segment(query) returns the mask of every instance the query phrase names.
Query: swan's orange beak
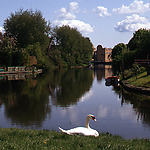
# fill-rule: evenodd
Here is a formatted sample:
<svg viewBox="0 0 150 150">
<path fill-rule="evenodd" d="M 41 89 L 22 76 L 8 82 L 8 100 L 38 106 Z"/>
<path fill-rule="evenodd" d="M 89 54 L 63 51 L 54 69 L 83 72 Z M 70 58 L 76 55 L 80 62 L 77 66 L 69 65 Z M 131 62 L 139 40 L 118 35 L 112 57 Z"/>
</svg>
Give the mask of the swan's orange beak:
<svg viewBox="0 0 150 150">
<path fill-rule="evenodd" d="M 92 120 L 94 120 L 96 122 L 97 121 L 95 117 L 93 116 L 92 115 Z"/>
<path fill-rule="evenodd" d="M 94 119 L 92 119 L 96 122 L 98 120 Z"/>
</svg>

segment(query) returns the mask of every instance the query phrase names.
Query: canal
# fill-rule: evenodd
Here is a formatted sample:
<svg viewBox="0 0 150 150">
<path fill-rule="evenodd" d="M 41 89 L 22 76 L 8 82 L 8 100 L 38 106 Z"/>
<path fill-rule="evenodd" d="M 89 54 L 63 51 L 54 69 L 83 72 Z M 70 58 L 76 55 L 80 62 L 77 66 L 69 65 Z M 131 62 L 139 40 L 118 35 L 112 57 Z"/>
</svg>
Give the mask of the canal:
<svg viewBox="0 0 150 150">
<path fill-rule="evenodd" d="M 118 135 L 126 139 L 137 138 L 150 138 L 150 97 L 127 92 L 120 87 L 115 85 L 108 86 L 105 82 L 105 78 L 112 75 L 112 70 L 111 66 L 105 65 L 100 65 L 93 69 L 68 69 L 56 70 L 52 72 L 41 74 L 36 77 L 28 77 L 24 80 L 3 78 L 0 79 L 0 128 L 7 128 L 14 127 L 28 129 L 35 129 L 39 130 L 42 129 L 59 131 L 58 127 L 65 129 L 73 128 L 79 126 L 84 126 L 87 114 L 94 114 L 98 122 L 90 121 L 90 126 L 101 133 L 110 133 L 113 135 Z"/>
</svg>

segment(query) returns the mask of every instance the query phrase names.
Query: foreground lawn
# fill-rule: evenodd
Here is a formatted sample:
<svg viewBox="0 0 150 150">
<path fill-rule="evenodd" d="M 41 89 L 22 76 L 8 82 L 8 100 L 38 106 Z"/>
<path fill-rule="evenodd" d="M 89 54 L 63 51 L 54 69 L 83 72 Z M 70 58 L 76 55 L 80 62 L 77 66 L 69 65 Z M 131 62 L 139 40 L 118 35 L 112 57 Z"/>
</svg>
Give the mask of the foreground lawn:
<svg viewBox="0 0 150 150">
<path fill-rule="evenodd" d="M 147 72 L 144 72 L 140 74 L 137 76 L 137 80 L 135 76 L 130 78 L 130 79 L 127 80 L 129 83 L 135 86 L 139 87 L 143 87 L 150 88 L 150 75 L 147 75 Z"/>
<path fill-rule="evenodd" d="M 75 136 L 71 136 L 61 133 L 53 131 L 41 130 L 26 130 L 13 128 L 7 129 L 0 128 L 0 150 L 4 150 L 2 149 L 9 150 L 17 149 L 20 150 L 28 150 L 32 149 L 36 150 L 37 149 L 42 150 L 46 149 L 47 150 L 81 150 L 79 149 L 88 150 L 92 150 L 99 149 L 104 150 L 102 149 L 108 150 L 106 149 L 121 150 L 129 149 L 136 150 L 146 150 L 150 149 L 150 142 L 148 139 L 144 139 L 138 140 L 137 139 L 129 140 L 122 139 L 121 137 L 109 135 L 110 134 L 102 134 L 97 138 L 93 137 Z"/>
</svg>

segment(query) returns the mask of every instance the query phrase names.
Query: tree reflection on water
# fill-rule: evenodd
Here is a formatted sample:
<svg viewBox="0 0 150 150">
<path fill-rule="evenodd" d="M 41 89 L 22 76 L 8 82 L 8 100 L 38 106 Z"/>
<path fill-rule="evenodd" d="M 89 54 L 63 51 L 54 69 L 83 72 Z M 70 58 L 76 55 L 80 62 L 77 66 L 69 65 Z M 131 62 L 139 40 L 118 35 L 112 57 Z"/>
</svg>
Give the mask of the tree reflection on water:
<svg viewBox="0 0 150 150">
<path fill-rule="evenodd" d="M 56 76 L 54 78 L 55 81 L 57 81 L 57 84 L 55 84 L 55 87 L 51 95 L 52 97 L 52 101 L 53 105 L 64 107 L 67 107 L 71 105 L 76 104 L 76 103 L 80 97 L 88 91 L 89 91 L 91 86 L 92 86 L 93 79 L 92 74 L 92 70 L 78 70 L 74 69 L 76 70 L 70 70 L 64 71 L 60 74 L 59 72 L 55 72 L 56 74 Z M 61 78 L 60 76 L 61 74 Z"/>
<path fill-rule="evenodd" d="M 142 121 L 144 125 L 145 124 L 150 125 L 150 96 L 143 95 L 129 92 L 125 91 L 123 91 L 122 95 L 123 93 L 124 102 L 127 103 L 131 103 L 133 106 L 133 108 L 137 114 L 137 119 Z"/>
<path fill-rule="evenodd" d="M 146 95 L 142 95 L 137 93 L 130 92 L 123 89 L 123 87 L 114 87 L 114 91 L 118 94 L 121 99 L 121 106 L 123 106 L 125 104 L 132 104 L 133 109 L 137 115 L 137 120 L 141 120 L 143 124 L 146 124 L 150 126 L 150 96 Z"/>
<path fill-rule="evenodd" d="M 61 119 L 60 113 L 64 113 L 61 108 L 64 107 L 68 109 L 70 106 L 79 104 L 80 109 L 74 109 L 81 114 L 83 112 L 82 108 L 86 106 L 85 112 L 93 109 L 97 116 L 100 110 L 96 111 L 97 106 L 104 105 L 108 110 L 108 118 L 104 118 L 109 122 L 111 113 L 111 109 L 121 111 L 122 107 L 127 104 L 131 111 L 135 112 L 135 116 L 133 116 L 143 124 L 150 126 L 150 97 L 136 94 L 124 91 L 121 87 L 116 86 L 112 87 L 105 87 L 105 77 L 110 76 L 111 74 L 110 68 L 105 69 L 102 67 L 94 70 L 86 69 L 67 69 L 57 70 L 41 74 L 37 76 L 37 78 L 32 77 L 25 80 L 0 80 L 0 115 L 3 115 L 2 118 L 4 118 L 6 126 L 7 128 L 7 123 L 12 124 L 12 126 L 27 127 L 32 128 L 42 128 L 44 123 L 49 126 L 53 118 L 54 119 Z M 89 96 L 91 93 L 91 96 L 89 101 L 81 103 L 77 102 L 84 100 L 80 97 Z M 119 96 L 120 103 L 116 102 L 116 96 Z M 53 128 L 57 122 L 56 120 L 55 123 L 51 125 L 50 129 L 54 129 Z M 102 95 L 105 98 L 106 95 L 106 100 L 99 99 Z M 122 110 L 125 114 L 128 110 Z M 110 92 L 111 97 L 110 98 L 108 92 Z M 69 112 L 74 111 L 71 108 Z M 6 114 L 2 114 L 2 110 Z M 117 118 L 115 115 L 111 117 Z M 1 121 L 1 126 L 4 126 Z M 5 120 L 10 120 L 8 122 Z M 47 124 L 45 123 L 47 120 Z"/>
<path fill-rule="evenodd" d="M 5 81 L 7 80 L 0 81 L 0 89 L 1 87 L 0 94 L 0 99 L 2 99 L 4 103 L 5 109 L 5 113 L 6 117 L 12 120 L 12 123 L 22 124 L 26 126 L 27 126 L 33 123 L 31 122 L 36 122 L 36 124 L 40 125 L 40 124 L 44 119 L 45 118 L 47 113 L 50 113 L 50 111 L 44 108 L 48 105 L 49 100 L 48 98 L 49 94 L 47 90 L 45 90 L 45 84 L 43 81 L 45 80 L 37 79 L 28 79 L 26 80 L 21 80 L 15 81 L 17 80 Z"/>
<path fill-rule="evenodd" d="M 51 114 L 51 106 L 49 106 L 49 96 L 51 96 L 51 100 L 53 104 L 54 105 L 63 107 L 67 107 L 70 105 L 75 105 L 78 100 L 85 92 L 89 90 L 93 80 L 92 75 L 92 71 L 90 70 L 82 70 L 74 69 L 70 70 L 64 69 L 62 70 L 54 70 L 56 71 L 46 73 L 38 76 L 36 79 L 32 78 L 24 80 L 1 80 L 0 83 L 0 101 L 1 105 L 3 102 L 5 109 L 5 114 L 8 119 L 11 119 L 12 124 L 15 123 L 22 126 L 29 126 L 33 124 L 31 123 L 41 126 L 46 117 Z"/>
</svg>

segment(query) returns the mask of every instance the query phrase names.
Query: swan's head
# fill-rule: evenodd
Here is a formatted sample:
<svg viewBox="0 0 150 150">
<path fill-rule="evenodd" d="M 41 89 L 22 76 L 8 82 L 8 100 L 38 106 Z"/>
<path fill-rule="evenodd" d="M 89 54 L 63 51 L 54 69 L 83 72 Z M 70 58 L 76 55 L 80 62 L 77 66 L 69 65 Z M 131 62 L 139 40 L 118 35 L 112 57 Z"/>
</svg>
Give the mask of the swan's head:
<svg viewBox="0 0 150 150">
<path fill-rule="evenodd" d="M 90 114 L 89 113 L 88 118 L 93 120 L 96 121 L 96 119 L 94 115 Z"/>
</svg>

